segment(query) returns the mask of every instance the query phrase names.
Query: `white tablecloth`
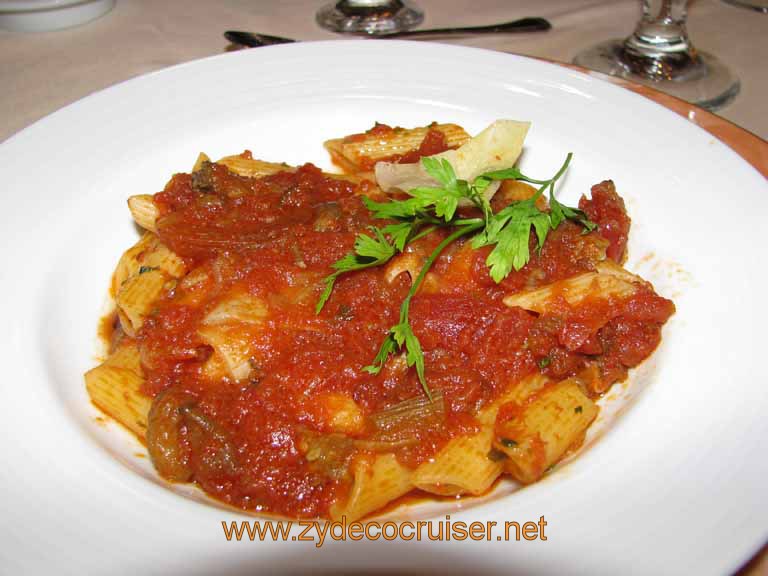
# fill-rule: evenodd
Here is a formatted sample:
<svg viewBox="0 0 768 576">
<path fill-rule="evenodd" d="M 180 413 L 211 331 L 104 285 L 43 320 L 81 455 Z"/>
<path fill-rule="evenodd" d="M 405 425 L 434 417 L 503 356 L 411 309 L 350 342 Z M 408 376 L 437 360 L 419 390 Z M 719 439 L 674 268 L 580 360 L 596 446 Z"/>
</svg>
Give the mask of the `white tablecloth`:
<svg viewBox="0 0 768 576">
<path fill-rule="evenodd" d="M 339 38 L 315 25 L 314 12 L 324 2 L 301 0 L 118 0 L 115 9 L 106 16 L 79 27 L 55 32 L 35 33 L 0 32 L 0 142 L 41 117 L 88 94 L 134 76 L 225 51 L 227 44 L 221 33 L 227 29 L 245 29 L 309 40 Z M 544 16 L 553 23 L 552 31 L 541 33 L 480 36 L 450 40 L 457 43 L 569 62 L 579 50 L 606 38 L 628 36 L 640 14 L 639 0 L 550 0 L 546 2 L 487 0 L 416 0 L 426 14 L 423 27 L 476 25 L 506 21 L 526 16 Z M 720 115 L 768 140 L 766 57 L 768 53 L 768 16 L 726 4 L 718 0 L 694 0 L 690 9 L 689 32 L 697 48 L 717 54 L 735 70 L 742 82 L 742 92 Z"/>
</svg>

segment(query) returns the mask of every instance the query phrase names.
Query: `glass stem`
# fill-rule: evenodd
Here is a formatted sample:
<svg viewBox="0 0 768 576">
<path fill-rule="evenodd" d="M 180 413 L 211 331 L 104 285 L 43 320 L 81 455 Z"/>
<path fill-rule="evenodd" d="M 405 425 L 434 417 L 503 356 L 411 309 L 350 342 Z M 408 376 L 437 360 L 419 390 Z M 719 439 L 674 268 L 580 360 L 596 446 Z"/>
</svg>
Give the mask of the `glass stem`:
<svg viewBox="0 0 768 576">
<path fill-rule="evenodd" d="M 691 67 L 697 65 L 697 54 L 689 39 L 685 25 L 688 0 L 642 0 L 643 15 L 634 32 L 624 43 L 622 59 L 632 72 L 649 78 L 666 79 L 674 79 L 688 74 Z"/>
<path fill-rule="evenodd" d="M 728 104 L 739 92 L 740 84 L 735 74 L 714 55 L 697 51 L 690 42 L 686 28 L 687 10 L 694 0 L 642 0 L 643 14 L 632 35 L 628 38 L 605 41 L 580 52 L 573 61 L 578 65 L 652 87 L 711 110 L 716 110 Z"/>
<path fill-rule="evenodd" d="M 385 7 L 393 3 L 389 0 L 341 0 L 337 3 L 337 7 L 342 7 L 346 8 L 353 7 Z"/>
<path fill-rule="evenodd" d="M 336 3 L 336 9 L 348 16 L 360 16 L 364 17 L 377 14 L 394 13 L 403 8 L 402 0 L 341 0 Z"/>
</svg>

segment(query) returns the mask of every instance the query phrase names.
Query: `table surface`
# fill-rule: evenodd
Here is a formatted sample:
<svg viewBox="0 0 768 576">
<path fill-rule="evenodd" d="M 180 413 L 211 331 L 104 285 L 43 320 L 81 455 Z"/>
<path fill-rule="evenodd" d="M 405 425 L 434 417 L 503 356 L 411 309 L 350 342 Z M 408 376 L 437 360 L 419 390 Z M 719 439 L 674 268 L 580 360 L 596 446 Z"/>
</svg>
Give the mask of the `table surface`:
<svg viewBox="0 0 768 576">
<path fill-rule="evenodd" d="M 199 0 L 117 0 L 114 10 L 102 18 L 79 27 L 54 32 L 36 33 L 0 32 L 0 124 L 0 141 L 45 115 L 88 94 L 134 76 L 225 51 L 227 44 L 221 33 L 227 29 L 244 29 L 308 40 L 339 38 L 315 25 L 314 12 L 323 1 L 296 0 L 219 0 L 215 2 Z M 423 27 L 488 24 L 529 16 L 544 16 L 552 22 L 554 29 L 545 33 L 487 35 L 449 40 L 453 43 L 486 48 L 569 62 L 577 52 L 601 40 L 630 34 L 639 16 L 641 3 L 636 0 L 550 0 L 546 2 L 489 0 L 456 1 L 418 0 L 426 15 Z M 768 140 L 768 115 L 765 110 L 768 76 L 765 72 L 765 57 L 768 52 L 768 15 L 733 6 L 718 0 L 692 0 L 689 17 L 689 34 L 698 49 L 716 54 L 738 74 L 742 82 L 741 94 L 719 114 L 762 138 Z"/>
<path fill-rule="evenodd" d="M 228 29 L 241 29 L 310 40 L 340 38 L 319 28 L 314 21 L 314 12 L 324 1 L 290 0 L 272 1 L 266 0 L 117 0 L 114 10 L 102 18 L 78 27 L 55 32 L 33 33 L 0 32 L 0 142 L 44 116 L 91 93 L 127 79 L 176 64 L 224 52 L 228 46 L 221 33 Z M 507 21 L 527 16 L 543 16 L 551 21 L 554 29 L 545 33 L 473 36 L 453 39 L 449 42 L 568 62 L 582 49 L 604 39 L 628 36 L 640 14 L 640 2 L 633 0 L 550 0 L 546 2 L 489 0 L 455 1 L 417 0 L 426 15 L 423 27 L 478 25 Z M 768 84 L 764 58 L 768 53 L 768 16 L 714 0 L 691 0 L 688 31 L 697 49 L 716 54 L 734 70 L 741 80 L 741 92 L 733 103 L 719 112 L 721 116 L 764 139 L 768 139 L 768 114 L 765 109 Z M 768 575 L 768 547 L 738 574 L 746 576 Z"/>
</svg>

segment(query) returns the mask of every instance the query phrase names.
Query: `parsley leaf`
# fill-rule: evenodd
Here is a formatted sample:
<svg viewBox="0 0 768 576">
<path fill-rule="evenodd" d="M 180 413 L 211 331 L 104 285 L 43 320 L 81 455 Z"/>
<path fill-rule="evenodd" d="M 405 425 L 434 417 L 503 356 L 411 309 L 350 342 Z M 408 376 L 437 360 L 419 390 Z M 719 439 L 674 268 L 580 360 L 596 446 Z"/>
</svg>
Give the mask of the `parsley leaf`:
<svg viewBox="0 0 768 576">
<path fill-rule="evenodd" d="M 408 367 L 416 365 L 418 379 L 423 383 L 425 382 L 424 373 L 424 359 L 419 340 L 415 336 L 409 323 L 405 322 L 401 322 L 391 328 L 391 334 L 394 340 L 400 348 L 406 347 L 407 351 L 406 358 Z M 428 396 L 431 396 L 427 388 L 425 390 Z"/>
<path fill-rule="evenodd" d="M 522 269 L 530 261 L 531 233 L 535 234 L 535 243 L 540 254 L 550 230 L 555 230 L 565 220 L 574 220 L 584 226 L 584 234 L 593 231 L 596 227 L 581 210 L 563 205 L 554 197 L 555 185 L 567 169 L 573 156 L 569 153 L 557 173 L 548 180 L 539 180 L 526 176 L 516 167 L 484 173 L 470 183 L 457 177 L 453 167 L 445 158 L 425 157 L 421 159 L 422 167 L 439 186 L 415 188 L 407 191 L 408 199 L 378 202 L 363 196 L 363 202 L 374 218 L 391 220 L 384 228 L 371 227 L 372 235 L 358 234 L 353 251 L 333 264 L 334 272 L 324 279 L 325 287 L 315 310 L 319 313 L 330 296 L 336 279 L 341 274 L 384 264 L 409 244 L 439 228 L 449 228 L 453 231 L 433 250 L 423 265 L 401 305 L 399 321 L 389 329 L 371 365 L 362 368 L 367 373 L 378 374 L 392 354 L 405 350 L 408 367 L 414 367 L 426 395 L 432 397 L 426 382 L 424 353 L 409 320 L 410 304 L 432 265 L 445 248 L 460 237 L 472 235 L 471 246 L 476 249 L 485 246 L 494 246 L 486 260 L 490 275 L 497 284 L 513 271 Z M 495 213 L 484 194 L 492 182 L 511 179 L 519 180 L 540 186 L 531 198 L 512 203 Z M 482 212 L 483 218 L 462 218 L 456 214 L 461 200 L 469 200 Z M 537 201 L 547 190 L 550 209 L 546 212 L 537 206 Z"/>
<path fill-rule="evenodd" d="M 459 238 L 477 231 L 483 225 L 482 221 L 461 226 L 441 242 L 432 252 L 423 265 L 401 305 L 399 322 L 390 328 L 372 364 L 363 368 L 367 373 L 378 374 L 390 355 L 395 353 L 399 350 L 405 349 L 407 365 L 416 367 L 417 375 L 426 395 L 431 400 L 432 396 L 425 377 L 425 365 L 423 352 L 419 341 L 410 326 L 409 317 L 410 304 L 432 265 L 443 250 Z"/>
<path fill-rule="evenodd" d="M 597 225 L 593 222 L 589 220 L 588 216 L 580 209 L 568 207 L 560 203 L 555 197 L 552 189 L 550 189 L 550 194 L 549 199 L 551 224 L 553 228 L 557 228 L 562 221 L 569 219 L 579 222 L 584 228 L 583 233 L 588 233 L 596 229 Z"/>
<path fill-rule="evenodd" d="M 527 264 L 530 259 L 529 239 L 532 227 L 536 235 L 539 254 L 542 249 L 550 230 L 554 230 L 566 219 L 576 220 L 584 226 L 586 233 L 595 229 L 596 225 L 588 219 L 585 213 L 580 210 L 566 206 L 557 201 L 554 195 L 555 184 L 564 173 L 573 157 L 569 154 L 554 178 L 546 181 L 536 180 L 525 176 L 516 168 L 509 169 L 483 174 L 480 178 L 491 180 L 513 178 L 542 184 L 536 194 L 529 199 L 516 202 L 506 207 L 490 218 L 484 230 L 473 239 L 473 248 L 496 244 L 486 260 L 491 276 L 496 283 L 500 282 L 513 270 L 519 270 Z M 549 188 L 550 212 L 543 212 L 536 205 L 536 201 Z"/>
<path fill-rule="evenodd" d="M 399 349 L 406 348 L 406 363 L 410 367 L 415 365 L 418 377 L 428 398 L 432 399 L 431 392 L 427 386 L 424 373 L 425 369 L 423 352 L 418 339 L 413 332 L 409 322 L 400 322 L 392 327 L 385 338 L 372 364 L 362 369 L 371 374 L 377 374 L 381 371 L 389 356 Z"/>
<path fill-rule="evenodd" d="M 324 278 L 325 287 L 316 305 L 316 313 L 320 313 L 331 294 L 336 280 L 341 273 L 360 270 L 381 265 L 385 263 L 395 255 L 397 249 L 387 239 L 382 230 L 376 227 L 370 227 L 374 235 L 358 234 L 354 244 L 354 252 L 347 254 L 331 265 L 336 271 Z"/>
<path fill-rule="evenodd" d="M 431 206 L 434 208 L 435 216 L 439 219 L 443 219 L 447 224 L 452 220 L 458 205 L 458 201 L 465 197 L 462 192 L 456 189 L 448 189 L 420 187 L 410 190 L 409 194 L 422 203 L 423 209 Z"/>
<path fill-rule="evenodd" d="M 371 258 L 385 262 L 394 255 L 395 251 L 394 247 L 388 241 L 381 230 L 375 227 L 371 227 L 374 237 L 363 234 L 358 235 L 355 241 L 354 248 L 356 254 L 362 257 L 366 257 Z M 334 268 L 339 268 L 334 264 Z"/>
<path fill-rule="evenodd" d="M 368 210 L 372 212 L 373 217 L 379 219 L 407 219 L 415 217 L 426 208 L 427 204 L 423 200 L 416 198 L 411 198 L 406 200 L 385 202 L 382 203 L 374 201 L 364 196 L 363 201 Z"/>
<path fill-rule="evenodd" d="M 388 225 L 383 228 L 383 233 L 388 234 L 390 237 L 393 244 L 398 251 L 402 252 L 417 227 L 417 223 L 405 221 L 391 224 Z"/>
<path fill-rule="evenodd" d="M 390 355 L 396 352 L 397 348 L 397 344 L 390 330 L 385 338 L 371 365 L 365 366 L 362 371 L 372 374 L 378 374 L 383 368 Z"/>
<path fill-rule="evenodd" d="M 453 168 L 449 162 L 444 158 L 424 157 L 421 161 L 422 166 L 427 173 L 434 179 L 440 183 L 448 191 L 452 191 L 457 188 L 458 182 Z"/>
<path fill-rule="evenodd" d="M 547 214 L 539 211 L 534 202 L 524 201 L 512 205 L 507 215 L 507 223 L 501 228 L 492 242 L 497 244 L 487 257 L 486 262 L 490 269 L 490 275 L 498 284 L 514 269 L 519 270 L 530 260 L 529 239 L 532 225 L 536 232 L 540 248 L 544 242 L 549 231 L 550 222 Z"/>
</svg>

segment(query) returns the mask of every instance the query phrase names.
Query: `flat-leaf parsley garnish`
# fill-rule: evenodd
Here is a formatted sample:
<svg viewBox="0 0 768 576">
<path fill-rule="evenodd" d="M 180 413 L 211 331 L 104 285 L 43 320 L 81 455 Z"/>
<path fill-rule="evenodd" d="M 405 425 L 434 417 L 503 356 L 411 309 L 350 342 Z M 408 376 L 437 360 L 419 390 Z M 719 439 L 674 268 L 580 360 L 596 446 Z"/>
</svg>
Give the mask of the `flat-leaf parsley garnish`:
<svg viewBox="0 0 768 576">
<path fill-rule="evenodd" d="M 555 185 L 568 168 L 572 157 L 570 152 L 557 173 L 549 180 L 537 180 L 524 175 L 515 167 L 482 174 L 471 183 L 457 178 L 452 166 L 445 158 L 425 157 L 420 160 L 423 168 L 440 186 L 418 187 L 407 191 L 407 199 L 376 202 L 364 196 L 363 201 L 374 217 L 394 221 L 382 228 L 370 227 L 371 234 L 360 233 L 356 237 L 353 250 L 332 265 L 334 271 L 324 279 L 325 287 L 316 306 L 316 313 L 320 312 L 331 295 L 336 280 L 341 274 L 383 265 L 412 242 L 439 228 L 452 229 L 451 233 L 435 248 L 426 260 L 401 305 L 398 323 L 390 328 L 372 364 L 362 369 L 375 375 L 380 372 L 390 355 L 404 349 L 408 366 L 415 366 L 419 380 L 427 397 L 433 397 L 426 382 L 423 350 L 410 324 L 409 314 L 410 304 L 431 267 L 444 249 L 459 238 L 472 235 L 470 240 L 473 248 L 494 246 L 486 260 L 491 277 L 499 284 L 512 270 L 518 271 L 530 261 L 530 235 L 533 228 L 538 251 L 541 251 L 549 233 L 566 220 L 572 220 L 583 226 L 585 234 L 597 228 L 582 210 L 562 205 L 555 197 Z M 483 194 L 493 181 L 518 180 L 539 186 L 536 193 L 527 199 L 514 202 L 494 213 L 489 201 Z M 482 212 L 482 217 L 462 218 L 456 213 L 461 200 L 467 200 Z M 548 192 L 549 211 L 541 210 L 535 202 Z"/>
</svg>

